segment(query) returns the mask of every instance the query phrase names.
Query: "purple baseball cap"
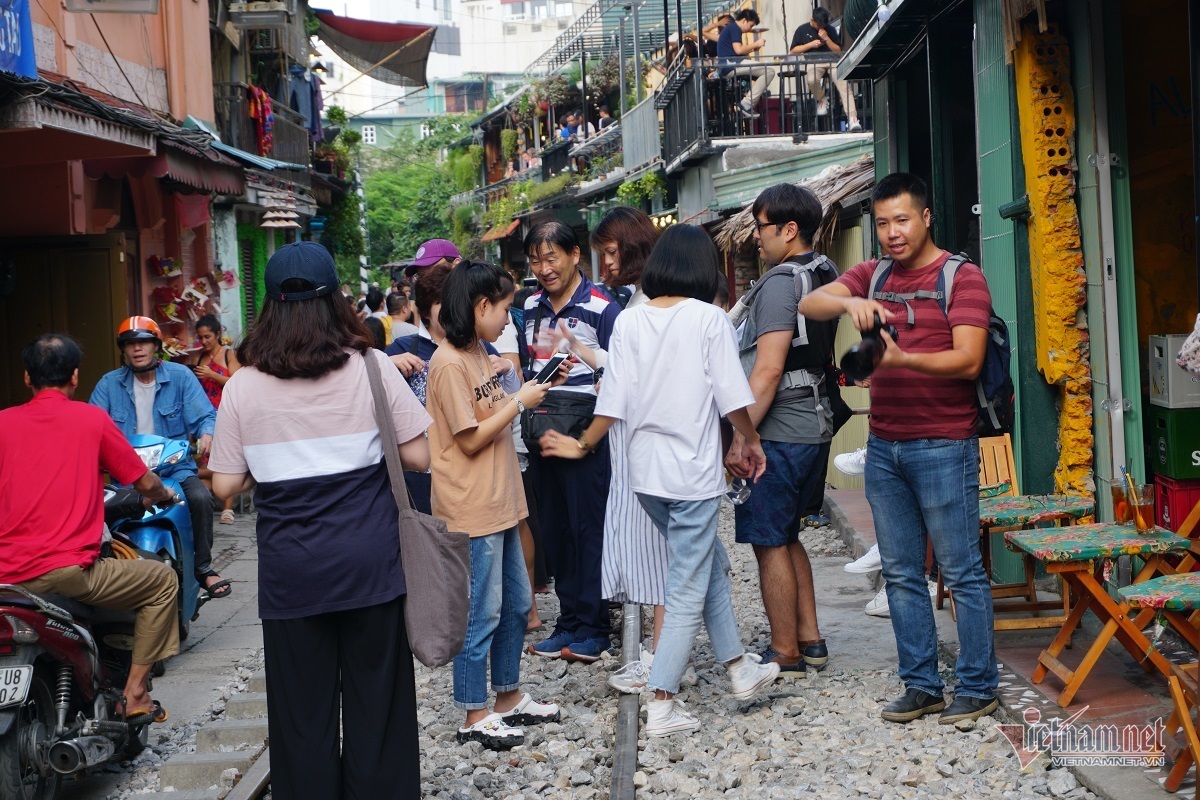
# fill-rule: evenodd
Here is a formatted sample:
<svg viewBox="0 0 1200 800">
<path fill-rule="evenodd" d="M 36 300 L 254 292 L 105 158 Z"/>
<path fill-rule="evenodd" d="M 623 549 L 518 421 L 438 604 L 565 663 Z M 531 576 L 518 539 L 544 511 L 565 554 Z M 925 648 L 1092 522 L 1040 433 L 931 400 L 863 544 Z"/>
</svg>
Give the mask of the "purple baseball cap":
<svg viewBox="0 0 1200 800">
<path fill-rule="evenodd" d="M 461 254 L 456 246 L 451 241 L 443 239 L 433 239 L 425 242 L 418 248 L 414 257 L 407 265 L 405 269 L 405 274 L 410 277 L 419 269 L 431 266 L 443 259 L 453 260 L 461 258 Z"/>
</svg>

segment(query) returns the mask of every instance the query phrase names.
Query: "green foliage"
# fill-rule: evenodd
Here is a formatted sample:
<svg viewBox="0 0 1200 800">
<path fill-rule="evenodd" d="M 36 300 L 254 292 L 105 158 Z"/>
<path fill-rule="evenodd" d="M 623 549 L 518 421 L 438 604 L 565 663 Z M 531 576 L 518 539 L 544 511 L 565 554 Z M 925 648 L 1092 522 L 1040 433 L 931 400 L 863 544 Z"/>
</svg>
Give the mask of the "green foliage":
<svg viewBox="0 0 1200 800">
<path fill-rule="evenodd" d="M 348 116 L 346 111 L 341 107 L 337 105 L 331 105 L 325 109 L 326 118 L 331 126 L 344 126 L 348 121 Z"/>
<path fill-rule="evenodd" d="M 617 189 L 617 198 L 624 204 L 639 207 L 656 193 L 666 188 L 665 179 L 660 172 L 647 172 L 638 179 L 625 182 Z"/>
<path fill-rule="evenodd" d="M 322 241 L 334 256 L 335 261 L 339 266 L 339 277 L 345 278 L 342 274 L 342 268 L 350 270 L 351 282 L 358 283 L 359 256 L 366 250 L 360 223 L 361 206 L 357 194 L 352 192 L 335 198 L 322 235 Z"/>
<path fill-rule="evenodd" d="M 305 8 L 305 15 L 304 24 L 306 36 L 311 37 L 318 34 L 320 27 L 319 21 L 311 8 Z"/>
<path fill-rule="evenodd" d="M 507 223 L 541 203 L 561 193 L 573 183 L 574 176 L 570 174 L 562 174 L 541 183 L 530 180 L 514 183 L 509 186 L 507 196 L 491 202 L 483 216 L 483 227 L 488 228 Z"/>
<path fill-rule="evenodd" d="M 480 180 L 480 172 L 482 165 L 484 152 L 482 145 L 471 145 L 465 150 L 455 151 L 448 156 L 448 169 L 453 178 L 456 188 L 460 191 L 467 191 L 477 186 Z"/>
<path fill-rule="evenodd" d="M 515 129 L 506 128 L 501 131 L 500 135 L 502 154 L 505 161 L 510 161 L 514 160 L 517 154 L 517 147 L 518 135 Z"/>
</svg>

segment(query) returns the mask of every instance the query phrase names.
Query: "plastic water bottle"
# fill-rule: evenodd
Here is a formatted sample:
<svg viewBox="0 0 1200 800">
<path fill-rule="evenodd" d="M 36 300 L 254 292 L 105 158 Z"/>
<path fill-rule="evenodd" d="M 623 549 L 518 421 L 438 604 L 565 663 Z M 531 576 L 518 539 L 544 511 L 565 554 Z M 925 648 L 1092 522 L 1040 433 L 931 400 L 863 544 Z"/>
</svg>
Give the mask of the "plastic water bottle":
<svg viewBox="0 0 1200 800">
<path fill-rule="evenodd" d="M 725 496 L 733 506 L 737 506 L 746 502 L 751 494 L 751 490 L 746 480 L 742 478 L 735 478 L 730 479 Z"/>
</svg>

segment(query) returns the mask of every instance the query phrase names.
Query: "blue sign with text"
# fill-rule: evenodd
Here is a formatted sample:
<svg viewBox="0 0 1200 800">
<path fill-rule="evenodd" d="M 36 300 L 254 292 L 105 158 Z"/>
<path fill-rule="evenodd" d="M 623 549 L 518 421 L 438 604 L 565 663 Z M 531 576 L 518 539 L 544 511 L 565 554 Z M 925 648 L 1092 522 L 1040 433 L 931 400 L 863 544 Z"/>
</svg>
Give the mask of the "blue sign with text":
<svg viewBox="0 0 1200 800">
<path fill-rule="evenodd" d="M 0 0 L 0 70 L 31 78 L 38 78 L 30 12 L 28 0 Z"/>
</svg>

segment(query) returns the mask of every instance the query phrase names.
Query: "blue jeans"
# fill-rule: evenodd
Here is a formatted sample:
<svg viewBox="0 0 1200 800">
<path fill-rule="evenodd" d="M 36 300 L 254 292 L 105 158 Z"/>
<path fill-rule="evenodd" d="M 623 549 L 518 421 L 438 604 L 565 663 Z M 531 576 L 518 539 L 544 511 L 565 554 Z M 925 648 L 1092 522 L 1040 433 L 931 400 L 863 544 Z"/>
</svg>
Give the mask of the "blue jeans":
<svg viewBox="0 0 1200 800">
<path fill-rule="evenodd" d="M 638 500 L 660 532 L 667 537 L 671 553 L 667 575 L 665 616 L 649 680 L 649 687 L 672 693 L 677 692 L 702 620 L 709 633 L 717 661 L 724 663 L 737 659 L 745 652 L 734 615 L 729 577 L 731 567 L 725 550 L 717 535 L 717 520 L 720 498 L 688 501 L 663 498 L 638 493 Z"/>
<path fill-rule="evenodd" d="M 998 677 L 993 638 L 993 611 L 990 583 L 984 569 L 979 542 L 978 478 L 979 464 L 978 440 L 924 439 L 892 443 L 871 434 L 868 443 L 865 475 L 866 497 L 872 509 L 899 660 L 899 674 L 906 687 L 941 696 L 944 686 L 938 668 L 936 627 L 925 576 L 926 538 L 930 539 L 944 583 L 954 594 L 960 649 L 956 667 L 957 695 L 982 699 L 994 698 Z"/>
<path fill-rule="evenodd" d="M 517 526 L 499 533 L 470 538 L 471 600 L 464 648 L 453 660 L 454 706 L 466 710 L 487 709 L 489 699 L 487 678 L 488 660 L 490 653 L 492 688 L 497 693 L 516 690 L 519 685 L 520 664 L 528 615 L 533 601 Z"/>
</svg>

